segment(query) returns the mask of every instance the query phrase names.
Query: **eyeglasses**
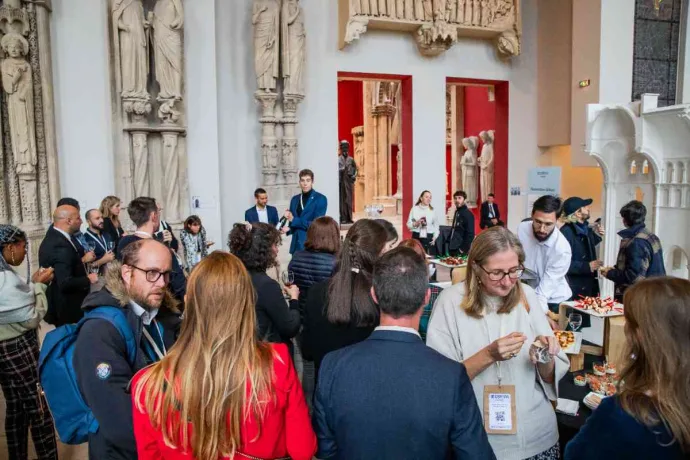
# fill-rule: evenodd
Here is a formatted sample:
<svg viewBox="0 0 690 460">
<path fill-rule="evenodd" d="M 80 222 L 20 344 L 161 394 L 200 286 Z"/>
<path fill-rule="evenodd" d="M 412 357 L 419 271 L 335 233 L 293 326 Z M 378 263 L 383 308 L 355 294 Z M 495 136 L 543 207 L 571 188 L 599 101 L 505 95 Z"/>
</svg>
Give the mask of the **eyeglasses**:
<svg viewBox="0 0 690 460">
<path fill-rule="evenodd" d="M 524 272 L 524 268 L 520 266 L 521 267 L 514 268 L 506 272 L 501 270 L 489 272 L 481 265 L 477 264 L 489 277 L 490 281 L 502 281 L 507 275 L 511 280 L 516 280 L 520 278 Z"/>
<path fill-rule="evenodd" d="M 131 267 L 145 273 L 147 281 L 150 283 L 154 283 L 158 281 L 162 276 L 166 285 L 169 281 L 170 275 L 170 271 L 162 272 L 155 270 L 146 270 L 136 266 L 127 264 Z"/>
</svg>

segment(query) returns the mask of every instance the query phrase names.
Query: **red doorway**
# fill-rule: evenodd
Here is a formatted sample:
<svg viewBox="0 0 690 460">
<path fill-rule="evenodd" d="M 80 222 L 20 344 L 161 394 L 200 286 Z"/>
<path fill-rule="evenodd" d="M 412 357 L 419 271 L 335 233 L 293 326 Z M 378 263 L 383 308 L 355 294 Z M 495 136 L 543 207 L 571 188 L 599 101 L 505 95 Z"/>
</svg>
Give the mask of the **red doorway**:
<svg viewBox="0 0 690 460">
<path fill-rule="evenodd" d="M 401 121 L 400 125 L 403 149 L 402 160 L 402 207 L 403 237 L 408 239 L 411 235 L 405 224 L 408 218 L 413 202 L 412 192 L 413 188 L 412 170 L 413 166 L 412 96 L 412 76 L 406 75 L 348 72 L 338 72 L 337 76 L 339 81 L 345 80 L 358 81 L 366 80 L 387 81 L 394 80 L 401 83 L 401 107 L 400 111 Z M 357 102 L 353 101 L 351 107 L 340 103 L 344 100 L 339 87 L 338 109 L 339 131 L 339 139 L 349 139 L 350 135 L 345 124 L 341 124 L 341 120 L 358 120 L 353 111 L 360 107 L 361 114 L 361 100 Z M 352 88 L 357 91 L 357 84 L 353 83 Z"/>
<path fill-rule="evenodd" d="M 485 102 L 481 109 L 470 112 L 466 110 L 464 116 L 464 137 L 478 135 L 479 131 L 493 128 L 495 132 L 494 149 L 494 190 L 495 198 L 501 212 L 501 220 L 508 222 L 507 216 L 508 190 L 508 175 L 509 145 L 508 141 L 509 131 L 509 83 L 505 81 L 447 77 L 446 81 L 447 85 L 463 86 L 467 89 L 465 102 L 477 107 L 483 97 Z M 478 199 L 478 207 L 472 210 L 475 217 L 476 230 L 479 231 L 479 223 L 481 204 Z M 490 88 L 493 92 L 493 99 L 490 104 L 486 104 L 486 95 Z M 446 192 L 452 197 L 454 184 L 449 180 Z M 451 164 L 447 160 L 446 167 L 447 173 L 451 176 Z"/>
</svg>

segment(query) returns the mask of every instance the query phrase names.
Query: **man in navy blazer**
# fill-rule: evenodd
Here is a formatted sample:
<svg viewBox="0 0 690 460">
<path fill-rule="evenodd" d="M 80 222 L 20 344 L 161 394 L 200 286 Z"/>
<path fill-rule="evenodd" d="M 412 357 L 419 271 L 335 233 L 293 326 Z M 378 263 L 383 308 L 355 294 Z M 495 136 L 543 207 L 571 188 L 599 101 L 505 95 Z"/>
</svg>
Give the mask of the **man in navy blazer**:
<svg viewBox="0 0 690 460">
<path fill-rule="evenodd" d="M 254 195 L 256 200 L 256 205 L 248 209 L 245 213 L 245 221 L 251 223 L 263 222 L 275 226 L 279 223 L 279 215 L 276 208 L 267 204 L 268 200 L 268 196 L 266 190 L 262 188 L 255 189 Z"/>
<path fill-rule="evenodd" d="M 318 218 L 325 216 L 327 209 L 328 202 L 325 196 L 313 190 L 314 173 L 310 169 L 306 169 L 299 172 L 301 194 L 296 195 L 291 199 L 289 211 L 286 211 L 284 215 L 289 223 L 289 230 L 287 226 L 283 227 L 282 231 L 292 236 L 292 240 L 290 248 L 290 255 L 298 251 L 304 249 L 307 231 L 312 222 Z"/>
<path fill-rule="evenodd" d="M 487 437 L 471 383 L 463 364 L 452 361 L 424 345 L 417 331 L 423 308 L 429 300 L 427 263 L 410 248 L 397 248 L 379 259 L 375 265 L 371 295 L 380 308 L 380 324 L 366 341 L 328 354 L 321 365 L 314 405 L 313 423 L 318 439 L 317 457 L 321 459 L 397 459 L 444 460 L 448 458 L 480 460 L 496 458 Z"/>
</svg>

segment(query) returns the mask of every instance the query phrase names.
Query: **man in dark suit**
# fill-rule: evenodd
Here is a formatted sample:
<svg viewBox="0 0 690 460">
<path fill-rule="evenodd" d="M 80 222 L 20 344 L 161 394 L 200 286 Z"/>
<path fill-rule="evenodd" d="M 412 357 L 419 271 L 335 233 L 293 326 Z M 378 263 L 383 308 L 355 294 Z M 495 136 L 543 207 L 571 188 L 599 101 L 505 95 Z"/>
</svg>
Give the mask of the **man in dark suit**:
<svg viewBox="0 0 690 460">
<path fill-rule="evenodd" d="M 492 193 L 488 195 L 487 201 L 483 202 L 481 207 L 481 211 L 480 228 L 483 229 L 490 228 L 496 226 L 505 226 L 504 222 L 501 221 L 499 208 L 495 201 L 495 195 Z"/>
<path fill-rule="evenodd" d="M 267 204 L 268 200 L 268 196 L 266 190 L 262 188 L 255 189 L 254 195 L 256 200 L 256 205 L 248 209 L 245 213 L 245 221 L 251 223 L 266 223 L 275 226 L 279 223 L 279 215 L 276 208 Z"/>
<path fill-rule="evenodd" d="M 428 273 L 425 261 L 411 249 L 400 247 L 382 256 L 375 265 L 371 295 L 380 308 L 380 326 L 364 341 L 329 354 L 325 358 L 320 369 L 315 400 L 313 420 L 319 446 L 317 457 L 323 459 L 410 459 L 445 460 L 452 451 L 455 459 L 495 459 L 487 437 L 471 383 L 463 364 L 451 360 L 424 345 L 417 331 L 423 307 L 429 302 Z"/>
<path fill-rule="evenodd" d="M 465 203 L 467 196 L 464 191 L 456 191 L 453 196 L 456 207 L 456 211 L 454 215 L 448 246 L 450 255 L 468 254 L 475 235 L 475 224 L 474 215 L 470 212 Z"/>
<path fill-rule="evenodd" d="M 98 282 L 98 274 L 87 275 L 85 265 L 82 261 L 77 244 L 73 240 L 73 235 L 80 229 L 82 222 L 78 209 L 69 205 L 64 205 L 57 208 L 53 215 L 53 222 L 39 248 L 39 263 L 41 267 L 54 267 L 54 280 L 47 288 L 48 310 L 45 320 L 56 326 L 78 322 L 83 315 L 81 308 L 82 302 L 90 290 L 91 285 Z"/>
<path fill-rule="evenodd" d="M 328 202 L 325 196 L 313 190 L 314 173 L 310 169 L 306 169 L 299 172 L 300 183 L 299 182 L 302 193 L 294 196 L 291 200 L 289 210 L 285 212 L 284 216 L 289 223 L 289 230 L 287 226 L 283 227 L 281 231 L 292 236 L 290 255 L 298 251 L 304 249 L 304 244 L 306 240 L 307 231 L 312 222 L 320 217 L 325 216 L 327 209 Z"/>
</svg>

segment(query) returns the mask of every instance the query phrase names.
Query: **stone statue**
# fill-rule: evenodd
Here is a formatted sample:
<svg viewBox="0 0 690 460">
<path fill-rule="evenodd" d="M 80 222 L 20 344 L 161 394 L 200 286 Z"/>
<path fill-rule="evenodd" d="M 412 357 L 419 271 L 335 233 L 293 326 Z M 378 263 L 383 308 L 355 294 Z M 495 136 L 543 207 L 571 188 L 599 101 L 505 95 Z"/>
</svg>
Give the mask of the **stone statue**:
<svg viewBox="0 0 690 460">
<path fill-rule="evenodd" d="M 469 25 L 473 24 L 472 23 L 472 16 L 473 18 L 472 12 L 473 0 L 465 0 L 465 7 L 464 24 Z"/>
<path fill-rule="evenodd" d="M 8 96 L 7 102 L 10 134 L 14 164 L 17 175 L 25 175 L 36 174 L 37 154 L 34 118 L 34 100 L 32 70 L 25 58 L 29 51 L 29 45 L 26 39 L 17 33 L 11 32 L 3 37 L 0 44 L 8 57 L 2 61 L 1 67 L 3 87 Z"/>
<path fill-rule="evenodd" d="M 399 19 L 405 19 L 405 0 L 397 0 L 396 5 L 396 17 Z"/>
<path fill-rule="evenodd" d="M 378 0 L 369 0 L 370 4 L 370 15 L 374 16 L 378 16 L 379 14 Z"/>
<path fill-rule="evenodd" d="M 489 25 L 491 21 L 489 2 L 488 0 L 481 0 L 481 25 L 484 27 L 490 26 Z"/>
<path fill-rule="evenodd" d="M 303 81 L 305 66 L 305 44 L 306 38 L 303 12 L 298 0 L 285 0 L 283 7 L 282 30 L 283 47 L 282 49 L 284 90 L 285 94 L 295 94 L 304 95 Z"/>
<path fill-rule="evenodd" d="M 423 0 L 424 20 L 427 21 L 433 21 L 434 17 L 434 12 L 432 0 Z"/>
<path fill-rule="evenodd" d="M 258 89 L 267 92 L 275 92 L 277 79 L 279 78 L 279 70 L 280 60 L 279 56 L 280 16 L 280 5 L 279 0 L 254 0 L 252 23 L 254 27 L 255 67 Z"/>
<path fill-rule="evenodd" d="M 452 23 L 458 23 L 457 15 L 458 5 L 458 0 L 447 0 L 446 5 L 446 12 L 445 10 L 446 17 L 446 21 Z"/>
<path fill-rule="evenodd" d="M 514 56 L 520 54 L 520 45 L 519 40 L 515 32 L 511 30 L 503 32 L 498 38 L 497 43 L 498 52 L 507 57 Z"/>
<path fill-rule="evenodd" d="M 147 82 L 149 71 L 149 60 L 147 30 L 150 24 L 145 19 L 143 5 L 141 0 L 114 0 L 112 18 L 119 37 L 118 44 L 120 55 L 121 79 L 122 91 L 121 95 L 123 99 L 137 99 L 148 100 Z"/>
<path fill-rule="evenodd" d="M 467 203 L 469 207 L 476 207 L 477 199 L 477 154 L 478 138 L 473 136 L 462 140 L 463 146 L 467 149 L 461 158 L 462 182 L 463 189 L 467 194 Z"/>
<path fill-rule="evenodd" d="M 472 23 L 470 23 L 474 26 L 479 26 L 481 23 L 481 17 L 480 0 L 473 0 L 472 19 Z"/>
<path fill-rule="evenodd" d="M 494 133 L 493 129 L 488 131 L 482 131 L 479 135 L 484 145 L 483 145 L 481 157 L 478 160 L 479 167 L 481 172 L 480 182 L 482 202 L 487 201 L 489 194 L 494 192 Z"/>
<path fill-rule="evenodd" d="M 362 9 L 361 0 L 350 0 L 352 15 L 361 15 L 362 13 Z"/>
<path fill-rule="evenodd" d="M 458 0 L 457 13 L 457 22 L 460 23 L 464 23 L 465 21 L 465 8 L 466 0 Z"/>
<path fill-rule="evenodd" d="M 182 38 L 184 19 L 182 0 L 158 0 L 155 5 L 153 15 L 153 40 L 155 56 L 155 65 L 156 79 L 161 87 L 158 96 L 158 100 L 169 100 L 178 101 L 182 99 L 183 53 L 183 45 Z"/>
<path fill-rule="evenodd" d="M 404 0 L 404 18 L 407 20 L 413 20 L 415 19 L 414 6 L 414 0 Z"/>
<path fill-rule="evenodd" d="M 397 0 L 387 0 L 387 6 L 386 15 L 394 19 L 398 16 L 397 10 L 396 3 Z"/>
<path fill-rule="evenodd" d="M 390 15 L 390 13 L 387 9 L 386 0 L 378 0 L 379 4 L 378 5 L 379 15 L 382 16 Z"/>
<path fill-rule="evenodd" d="M 414 0 L 414 7 L 415 19 L 423 21 L 424 19 L 424 9 L 423 0 Z"/>
</svg>

